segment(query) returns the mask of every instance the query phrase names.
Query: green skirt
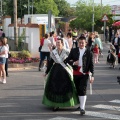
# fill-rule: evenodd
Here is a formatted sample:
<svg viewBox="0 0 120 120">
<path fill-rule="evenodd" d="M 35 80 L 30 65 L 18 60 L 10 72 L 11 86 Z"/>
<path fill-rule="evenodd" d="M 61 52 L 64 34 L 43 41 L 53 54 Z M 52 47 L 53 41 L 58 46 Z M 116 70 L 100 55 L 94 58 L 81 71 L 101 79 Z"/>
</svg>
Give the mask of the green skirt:
<svg viewBox="0 0 120 120">
<path fill-rule="evenodd" d="M 54 65 L 51 69 L 47 77 L 46 82 L 43 98 L 42 103 L 47 106 L 54 107 L 69 107 L 74 106 L 78 104 L 79 104 L 78 96 L 76 90 L 73 79 L 73 77 L 71 77 L 71 75 L 67 72 L 65 68 L 64 68 L 59 64 L 54 64 Z"/>
</svg>

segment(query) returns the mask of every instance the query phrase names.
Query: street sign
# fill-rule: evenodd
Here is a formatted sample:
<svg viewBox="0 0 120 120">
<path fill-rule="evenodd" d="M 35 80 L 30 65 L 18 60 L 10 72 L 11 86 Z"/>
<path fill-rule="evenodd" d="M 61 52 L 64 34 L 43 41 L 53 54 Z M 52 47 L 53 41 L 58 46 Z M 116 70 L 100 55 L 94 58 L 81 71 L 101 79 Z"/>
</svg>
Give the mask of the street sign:
<svg viewBox="0 0 120 120">
<path fill-rule="evenodd" d="M 106 14 L 104 14 L 102 18 L 102 21 L 108 21 L 109 20 Z"/>
</svg>

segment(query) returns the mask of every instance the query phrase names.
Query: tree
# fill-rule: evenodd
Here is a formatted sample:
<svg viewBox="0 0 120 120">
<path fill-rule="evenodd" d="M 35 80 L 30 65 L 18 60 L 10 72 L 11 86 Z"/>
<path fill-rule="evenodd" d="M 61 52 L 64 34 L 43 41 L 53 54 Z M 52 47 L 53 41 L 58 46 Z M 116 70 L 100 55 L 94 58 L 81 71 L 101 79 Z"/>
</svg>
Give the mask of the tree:
<svg viewBox="0 0 120 120">
<path fill-rule="evenodd" d="M 89 31 L 93 30 L 92 29 L 92 25 L 93 25 L 92 21 L 93 11 L 93 4 L 92 0 L 89 0 L 87 3 L 86 0 L 79 0 L 76 5 L 76 13 L 77 19 L 71 22 L 70 25 L 72 28 L 77 27 L 79 29 L 85 29 Z M 96 25 L 96 21 L 101 20 L 102 16 L 101 15 L 101 11 L 103 15 L 105 13 L 109 14 L 110 12 L 110 7 L 108 6 L 103 6 L 102 9 L 100 4 L 95 4 L 94 2 L 94 13 L 95 17 L 94 21 L 95 19 L 94 25 L 98 26 Z M 96 28 L 95 29 L 96 31 Z"/>
<path fill-rule="evenodd" d="M 23 14 L 28 14 L 28 0 L 23 0 L 25 1 L 21 0 L 18 0 L 17 5 L 17 10 L 18 8 L 17 12 L 18 18 L 21 18 L 25 15 Z M 5 15 L 10 15 L 12 19 L 13 22 L 13 0 L 7 0 L 5 1 L 6 7 L 5 5 L 6 9 Z"/>
<path fill-rule="evenodd" d="M 49 10 L 51 10 L 53 15 L 57 16 L 59 13 L 59 11 L 55 2 L 53 1 L 55 0 L 39 0 L 39 2 L 36 2 L 34 5 L 36 9 L 36 14 L 47 14 Z"/>
<path fill-rule="evenodd" d="M 59 12 L 59 16 L 70 17 L 68 16 L 73 16 L 75 12 L 75 11 L 74 7 L 70 7 L 70 4 L 65 0 L 54 0 L 54 1 L 57 5 Z"/>
</svg>

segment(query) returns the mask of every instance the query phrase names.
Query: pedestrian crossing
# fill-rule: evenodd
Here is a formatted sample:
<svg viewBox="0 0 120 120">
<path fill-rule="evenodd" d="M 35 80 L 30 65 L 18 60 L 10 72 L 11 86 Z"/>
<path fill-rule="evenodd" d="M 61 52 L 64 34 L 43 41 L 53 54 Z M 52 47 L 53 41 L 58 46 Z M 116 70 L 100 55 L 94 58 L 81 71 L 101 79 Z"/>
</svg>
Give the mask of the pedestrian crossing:
<svg viewBox="0 0 120 120">
<path fill-rule="evenodd" d="M 115 103 L 114 106 L 110 104 L 109 105 L 101 104 L 95 105 L 91 107 L 98 109 L 96 110 L 98 111 L 94 110 L 96 111 L 87 111 L 87 109 L 85 115 L 93 117 L 102 118 L 102 119 L 105 118 L 103 119 L 114 120 L 120 120 L 120 115 L 117 113 L 120 113 L 119 110 L 120 112 L 120 100 L 111 100 L 113 101 L 109 101 L 109 103 Z M 116 114 L 109 114 L 106 110 L 115 111 L 114 113 L 116 112 Z M 71 112 L 74 114 L 80 114 L 80 111 L 74 111 L 76 112 Z M 106 113 L 103 112 L 104 109 Z"/>
</svg>

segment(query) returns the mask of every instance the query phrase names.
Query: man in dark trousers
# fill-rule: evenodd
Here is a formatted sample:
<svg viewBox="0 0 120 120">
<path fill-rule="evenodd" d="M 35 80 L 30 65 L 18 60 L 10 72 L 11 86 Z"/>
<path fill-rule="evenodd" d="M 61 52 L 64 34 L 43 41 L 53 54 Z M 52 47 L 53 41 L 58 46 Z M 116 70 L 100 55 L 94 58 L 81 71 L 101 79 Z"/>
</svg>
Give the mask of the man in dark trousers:
<svg viewBox="0 0 120 120">
<path fill-rule="evenodd" d="M 72 49 L 68 57 L 65 61 L 65 62 L 70 64 L 73 68 L 73 72 L 75 85 L 77 90 L 78 98 L 79 96 L 80 108 L 80 114 L 83 115 L 85 114 L 85 105 L 87 97 L 86 94 L 87 89 L 87 85 L 89 77 L 89 75 L 91 72 L 90 83 L 93 83 L 94 79 L 94 67 L 93 56 L 92 52 L 88 49 L 86 47 L 86 38 L 82 36 L 83 37 L 80 37 L 78 41 L 78 45 L 79 47 Z"/>
</svg>

